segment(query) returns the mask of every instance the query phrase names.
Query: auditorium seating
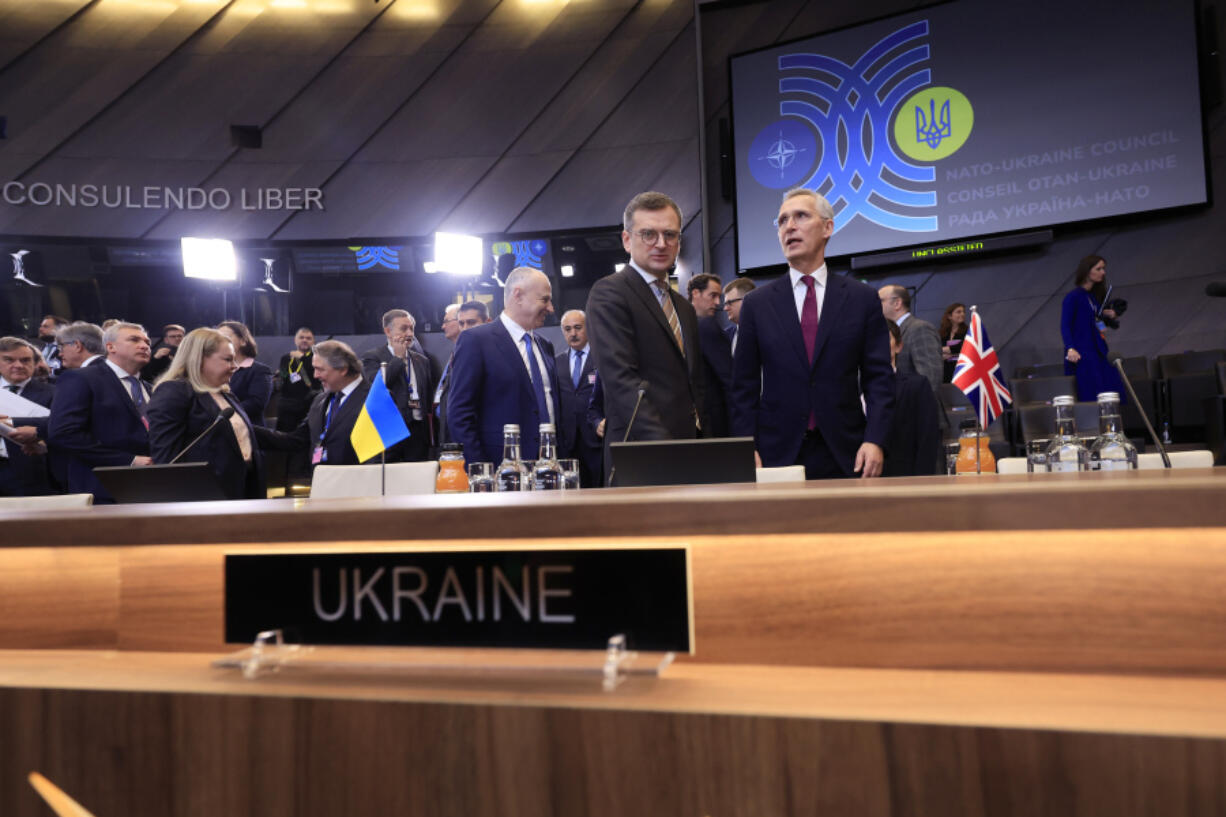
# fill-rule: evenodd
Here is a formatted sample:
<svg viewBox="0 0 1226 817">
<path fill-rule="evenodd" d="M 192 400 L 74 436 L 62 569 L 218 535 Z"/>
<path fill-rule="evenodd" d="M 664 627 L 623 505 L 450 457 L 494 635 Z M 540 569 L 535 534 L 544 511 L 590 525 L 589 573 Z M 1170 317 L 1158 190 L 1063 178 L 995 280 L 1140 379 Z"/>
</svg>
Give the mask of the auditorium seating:
<svg viewBox="0 0 1226 817">
<path fill-rule="evenodd" d="M 1052 364 L 1048 365 L 1040 365 L 1022 366 L 1015 369 L 1013 379 L 1018 380 L 1053 377 L 1064 376 L 1064 370 L 1063 364 Z"/>
<path fill-rule="evenodd" d="M 1218 363 L 1226 360 L 1226 350 L 1219 349 L 1158 356 L 1158 364 L 1161 375 L 1166 384 L 1167 405 L 1169 419 L 1175 439 L 1181 442 L 1191 441 L 1202 442 L 1206 439 L 1204 429 L 1206 421 L 1205 400 L 1221 393 L 1216 368 Z"/>
</svg>

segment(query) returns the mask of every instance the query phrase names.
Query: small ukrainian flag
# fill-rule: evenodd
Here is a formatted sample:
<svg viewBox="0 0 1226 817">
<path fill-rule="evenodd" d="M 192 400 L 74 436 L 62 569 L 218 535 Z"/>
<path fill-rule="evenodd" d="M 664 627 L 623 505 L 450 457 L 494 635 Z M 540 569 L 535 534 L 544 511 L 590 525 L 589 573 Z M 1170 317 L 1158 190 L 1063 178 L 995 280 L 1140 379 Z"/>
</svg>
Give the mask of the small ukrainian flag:
<svg viewBox="0 0 1226 817">
<path fill-rule="evenodd" d="M 351 432 L 350 441 L 358 457 L 359 462 L 365 462 L 398 442 L 409 437 L 410 433 L 386 386 L 384 379 L 384 371 L 381 367 L 369 391 L 361 412 Z"/>
</svg>

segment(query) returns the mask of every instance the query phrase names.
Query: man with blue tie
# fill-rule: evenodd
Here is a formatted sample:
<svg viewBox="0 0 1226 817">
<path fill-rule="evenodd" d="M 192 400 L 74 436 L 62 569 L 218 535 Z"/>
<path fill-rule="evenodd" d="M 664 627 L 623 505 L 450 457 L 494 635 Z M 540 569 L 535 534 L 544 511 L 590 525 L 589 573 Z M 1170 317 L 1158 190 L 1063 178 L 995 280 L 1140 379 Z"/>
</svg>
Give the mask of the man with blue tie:
<svg viewBox="0 0 1226 817">
<path fill-rule="evenodd" d="M 144 328 L 137 324 L 117 323 L 105 330 L 103 340 L 108 354 L 103 364 L 87 366 L 64 374 L 58 381 L 49 421 L 48 443 L 53 452 L 65 459 L 68 493 L 94 493 L 96 503 L 109 503 L 114 501 L 93 475 L 92 468 L 102 466 L 152 465 L 145 412 L 149 396 L 148 386 L 137 377 L 150 358 L 150 343 Z"/>
<path fill-rule="evenodd" d="M 553 310 L 551 283 L 541 271 L 523 266 L 510 272 L 504 286 L 504 309 L 497 320 L 463 331 L 456 344 L 447 396 L 446 412 L 452 441 L 462 443 L 465 461 L 498 463 L 502 457 L 504 424 L 518 424 L 521 431 L 521 457 L 527 461 L 538 458 L 540 423 L 558 424 L 560 413 L 558 405 L 559 383 L 552 344 L 535 334 Z"/>
<path fill-rule="evenodd" d="M 596 369 L 586 331 L 586 314 L 581 310 L 571 310 L 562 315 L 561 328 L 570 349 L 557 356 L 556 361 L 559 374 L 561 418 L 558 431 L 561 448 L 565 455 L 578 460 L 581 487 L 598 487 L 603 479 L 601 467 L 603 446 L 601 438 L 587 421 L 587 412 L 596 377 Z"/>
<path fill-rule="evenodd" d="M 824 251 L 834 230 L 834 211 L 824 196 L 800 187 L 785 193 L 776 222 L 779 242 L 790 267 L 787 274 L 747 294 L 741 304 L 733 365 L 732 398 L 734 436 L 754 436 L 760 464 L 769 467 L 804 464 L 807 479 L 859 476 L 872 478 L 881 474 L 894 403 L 894 385 L 886 326 L 876 291 L 846 276 L 829 276 Z"/>
</svg>

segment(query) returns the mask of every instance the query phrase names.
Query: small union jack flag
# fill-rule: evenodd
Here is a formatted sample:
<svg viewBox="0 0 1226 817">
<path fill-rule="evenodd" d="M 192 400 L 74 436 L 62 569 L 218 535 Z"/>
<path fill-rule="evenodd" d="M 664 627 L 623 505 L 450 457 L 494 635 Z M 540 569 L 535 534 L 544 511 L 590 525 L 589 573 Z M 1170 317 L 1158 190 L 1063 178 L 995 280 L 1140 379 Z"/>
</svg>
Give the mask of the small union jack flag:
<svg viewBox="0 0 1226 817">
<path fill-rule="evenodd" d="M 981 427 L 985 428 L 1003 412 L 1005 405 L 1012 403 L 1012 397 L 999 373 L 1000 367 L 996 352 L 992 347 L 975 307 L 973 305 L 970 325 L 962 347 L 951 382 L 965 393 L 977 412 Z"/>
</svg>

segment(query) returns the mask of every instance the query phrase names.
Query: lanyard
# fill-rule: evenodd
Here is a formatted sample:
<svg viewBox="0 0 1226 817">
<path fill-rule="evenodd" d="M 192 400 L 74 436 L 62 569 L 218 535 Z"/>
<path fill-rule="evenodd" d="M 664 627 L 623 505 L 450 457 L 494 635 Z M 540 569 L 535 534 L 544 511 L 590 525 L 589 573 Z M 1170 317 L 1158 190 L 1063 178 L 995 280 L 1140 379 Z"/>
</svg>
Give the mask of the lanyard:
<svg viewBox="0 0 1226 817">
<path fill-rule="evenodd" d="M 342 397 L 342 392 L 335 392 L 329 400 L 329 407 L 326 413 L 325 422 L 324 426 L 319 438 L 321 444 L 323 443 L 330 426 L 334 411 L 339 404 Z"/>
</svg>

